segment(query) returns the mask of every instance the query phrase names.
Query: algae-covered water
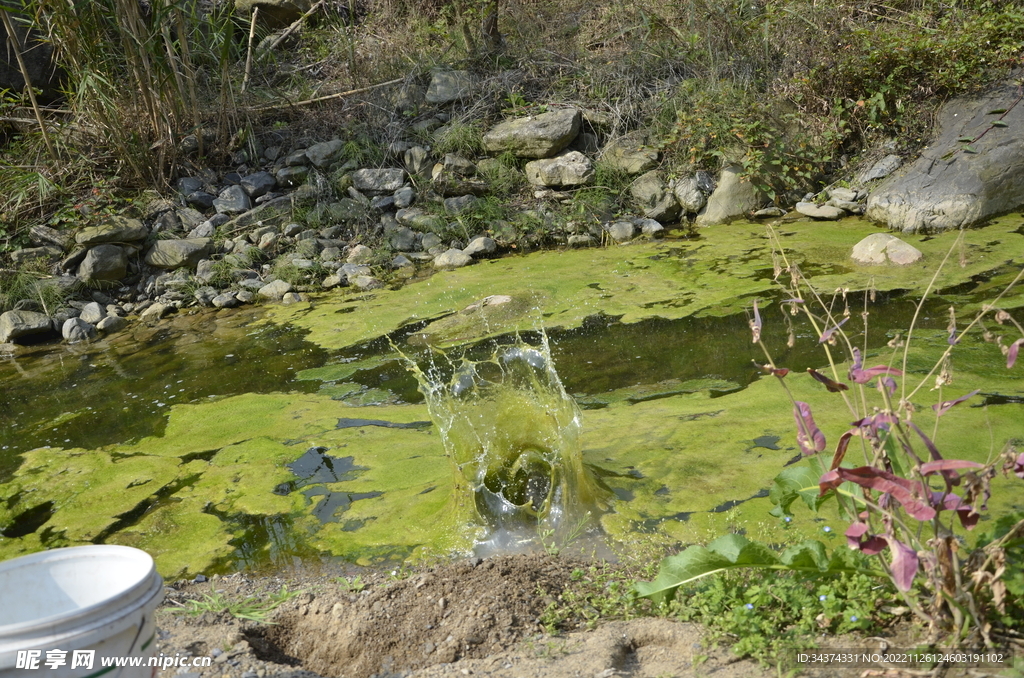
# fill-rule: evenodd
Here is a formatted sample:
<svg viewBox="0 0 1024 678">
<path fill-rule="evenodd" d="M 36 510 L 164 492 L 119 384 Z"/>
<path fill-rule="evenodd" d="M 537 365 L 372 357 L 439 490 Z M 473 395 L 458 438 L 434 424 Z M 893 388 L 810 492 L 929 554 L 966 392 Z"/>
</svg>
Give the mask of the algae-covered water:
<svg viewBox="0 0 1024 678">
<path fill-rule="evenodd" d="M 759 298 L 766 342 L 778 363 L 795 370 L 788 382 L 796 397 L 814 404 L 816 420 L 832 443 L 849 424 L 849 414 L 802 370 L 827 363 L 812 327 L 780 308 L 770 244 L 758 224 L 734 224 L 697 239 L 505 258 L 450 272 L 395 290 L 329 293 L 294 306 L 185 314 L 90 345 L 40 347 L 0 363 L 0 559 L 60 545 L 121 542 L 148 550 L 166 577 L 247 567 L 279 567 L 295 560 L 342 559 L 363 564 L 464 551 L 493 536 L 495 514 L 514 514 L 516 526 L 565 541 L 586 528 L 621 546 L 639 538 L 661 544 L 700 541 L 728 529 L 777 540 L 784 529 L 821 533 L 831 519 L 802 514 L 786 525 L 768 515 L 767 489 L 773 476 L 798 457 L 788 396 L 752 366 L 764 357 L 750 341 L 747 313 Z M 866 343 L 871 363 L 888 361 L 887 342 L 908 325 L 916 302 L 956 235 L 908 239 L 926 254 L 922 264 L 900 269 L 852 267 L 848 248 L 875 227 L 847 219 L 840 224 L 797 222 L 780 228 L 787 256 L 812 277 L 821 291 L 874 289 Z M 981 396 L 943 416 L 940 440 L 947 455 L 983 460 L 1012 438 L 1024 438 L 1020 366 L 1009 372 L 997 347 L 967 338 L 956 348 L 953 383 L 940 392 L 919 391 L 921 422 L 931 431 L 929 403 L 982 387 Z M 1014 214 L 968 234 L 934 284 L 941 293 L 924 307 L 908 371 L 922 377 L 945 346 L 949 305 L 965 315 L 999 290 L 1024 262 L 1022 218 Z M 995 512 L 1022 509 L 1022 492 L 996 481 Z M 858 335 L 864 294 L 851 292 L 834 303 L 852 307 L 846 331 Z M 1000 305 L 1011 310 L 1024 306 L 1024 294 L 1012 293 Z M 498 449 L 482 464 L 478 450 Z"/>
</svg>

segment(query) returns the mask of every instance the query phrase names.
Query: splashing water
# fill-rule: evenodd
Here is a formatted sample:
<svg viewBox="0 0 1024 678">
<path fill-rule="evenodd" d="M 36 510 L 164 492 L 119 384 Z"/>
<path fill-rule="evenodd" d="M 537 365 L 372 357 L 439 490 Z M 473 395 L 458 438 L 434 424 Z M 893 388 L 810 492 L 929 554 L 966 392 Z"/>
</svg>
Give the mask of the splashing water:
<svg viewBox="0 0 1024 678">
<path fill-rule="evenodd" d="M 477 551 L 514 550 L 537 540 L 538 534 L 552 535 L 556 540 L 579 532 L 581 525 L 604 508 L 610 494 L 583 463 L 580 442 L 581 410 L 566 392 L 554 368 L 546 335 L 542 333 L 540 346 L 531 346 L 517 338 L 514 344 L 496 347 L 489 359 L 471 360 L 464 355 L 455 360 L 439 350 L 443 365 L 434 360 L 425 372 L 407 358 L 407 367 L 415 375 L 454 471 L 455 497 L 471 500 L 475 521 L 486 529 L 483 537 L 477 541 Z"/>
</svg>

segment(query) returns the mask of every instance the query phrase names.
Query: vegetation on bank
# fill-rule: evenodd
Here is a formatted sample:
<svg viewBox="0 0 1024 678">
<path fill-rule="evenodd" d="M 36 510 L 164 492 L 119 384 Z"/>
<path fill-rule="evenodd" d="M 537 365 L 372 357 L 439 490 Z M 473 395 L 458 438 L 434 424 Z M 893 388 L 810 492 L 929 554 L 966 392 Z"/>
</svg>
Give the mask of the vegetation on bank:
<svg viewBox="0 0 1024 678">
<path fill-rule="evenodd" d="M 606 139 L 632 134 L 662 153 L 662 166 L 670 174 L 717 168 L 724 160 L 739 161 L 767 194 L 784 203 L 843 172 L 866 149 L 909 150 L 926 142 L 935 103 L 980 86 L 1021 63 L 1024 9 L 1009 0 L 889 0 L 884 2 L 707 0 L 502 5 L 499 12 L 500 48 L 476 33 L 486 8 L 471 3 L 438 1 L 325 3 L 284 44 L 289 48 L 259 49 L 269 30 L 259 25 L 250 44 L 248 19 L 233 14 L 229 2 L 136 3 L 132 0 L 101 0 L 89 3 L 24 0 L 9 11 L 12 21 L 34 24 L 55 47 L 66 76 L 64 100 L 41 112 L 42 126 L 32 123 L 31 104 L 20 92 L 5 92 L 0 103 L 4 140 L 0 154 L 0 250 L 22 247 L 32 224 L 72 227 L 90 218 L 78 205 L 96 188 L 123 198 L 146 188 L 166 189 L 174 178 L 206 166 L 225 167 L 267 145 L 301 143 L 342 135 L 358 163 L 380 165 L 400 123 L 413 121 L 422 110 L 395 105 L 405 87 L 425 84 L 433 67 L 466 67 L 483 79 L 478 97 L 450 108 L 451 123 L 423 139 L 441 151 L 466 153 L 477 150 L 483 126 L 503 117 L 538 112 L 551 103 L 569 102 L 602 112 Z M 580 190 L 568 211 L 584 214 L 596 207 L 615 211 L 627 180 L 598 167 L 597 189 Z M 521 169 L 514 162 L 495 167 L 492 213 L 525 197 Z M 292 103 L 396 80 L 404 82 L 317 104 Z M 191 137 L 199 155 L 186 153 L 185 137 Z"/>
</svg>

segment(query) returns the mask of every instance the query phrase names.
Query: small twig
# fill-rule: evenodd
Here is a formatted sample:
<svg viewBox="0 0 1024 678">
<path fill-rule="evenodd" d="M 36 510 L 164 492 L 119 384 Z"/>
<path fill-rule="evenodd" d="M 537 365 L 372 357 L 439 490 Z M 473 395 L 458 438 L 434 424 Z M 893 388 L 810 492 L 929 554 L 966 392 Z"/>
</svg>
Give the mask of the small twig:
<svg viewBox="0 0 1024 678">
<path fill-rule="evenodd" d="M 248 41 L 246 62 L 243 79 L 240 89 L 240 93 L 244 93 L 248 85 L 251 76 L 253 49 L 255 30 L 259 7 L 255 6 L 252 11 Z"/>
<path fill-rule="evenodd" d="M 378 88 L 399 83 L 404 82 L 405 78 L 399 78 L 365 87 L 295 102 L 257 107 L 248 110 L 251 112 L 260 112 L 284 109 L 299 106 L 306 105 L 348 96 L 369 91 Z"/>
</svg>

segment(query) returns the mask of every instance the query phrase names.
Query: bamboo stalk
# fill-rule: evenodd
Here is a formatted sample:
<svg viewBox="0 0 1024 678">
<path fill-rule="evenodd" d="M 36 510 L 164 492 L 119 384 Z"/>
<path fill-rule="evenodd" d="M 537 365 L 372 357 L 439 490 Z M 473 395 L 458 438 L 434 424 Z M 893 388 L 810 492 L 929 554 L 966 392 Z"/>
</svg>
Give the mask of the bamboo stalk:
<svg viewBox="0 0 1024 678">
<path fill-rule="evenodd" d="M 405 78 L 399 78 L 364 87 L 296 102 L 264 106 L 249 109 L 250 112 L 261 112 L 284 109 L 299 106 L 311 104 L 344 97 L 369 91 L 382 87 L 399 83 L 404 82 Z"/>
<path fill-rule="evenodd" d="M 57 153 L 51 141 L 39 107 L 36 99 L 30 76 L 22 55 L 22 44 L 14 29 L 13 24 L 6 9 L 0 9 L 0 17 L 8 34 L 8 38 L 13 46 L 22 76 L 24 80 L 34 114 L 39 126 L 44 143 L 51 158 L 55 162 L 59 160 Z"/>
<path fill-rule="evenodd" d="M 250 80 L 251 74 L 253 51 L 253 44 L 254 40 L 256 23 L 259 9 L 258 6 L 254 6 L 252 11 L 248 41 L 246 62 L 243 79 L 240 89 L 240 94 L 244 94 Z"/>
</svg>

